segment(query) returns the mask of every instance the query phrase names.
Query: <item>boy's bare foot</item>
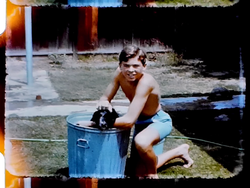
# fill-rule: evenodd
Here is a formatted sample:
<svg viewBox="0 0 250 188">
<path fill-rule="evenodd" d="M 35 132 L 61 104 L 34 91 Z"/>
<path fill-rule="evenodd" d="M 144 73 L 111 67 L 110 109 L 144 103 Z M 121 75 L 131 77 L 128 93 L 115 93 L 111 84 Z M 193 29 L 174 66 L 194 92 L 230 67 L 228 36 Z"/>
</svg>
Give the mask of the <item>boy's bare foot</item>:
<svg viewBox="0 0 250 188">
<path fill-rule="evenodd" d="M 188 168 L 191 166 L 193 166 L 191 165 L 195 162 L 190 158 L 189 153 L 189 145 L 187 144 L 182 144 L 180 147 L 179 145 L 180 149 L 180 153 L 181 151 L 180 157 L 188 164 L 183 165 L 183 167 Z"/>
</svg>

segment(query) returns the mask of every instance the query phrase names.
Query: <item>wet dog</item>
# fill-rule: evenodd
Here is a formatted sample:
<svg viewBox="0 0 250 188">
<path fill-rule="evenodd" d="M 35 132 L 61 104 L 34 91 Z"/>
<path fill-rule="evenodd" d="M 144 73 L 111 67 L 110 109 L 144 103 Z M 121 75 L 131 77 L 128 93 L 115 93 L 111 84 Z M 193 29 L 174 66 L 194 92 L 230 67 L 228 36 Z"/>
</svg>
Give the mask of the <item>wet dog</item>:
<svg viewBox="0 0 250 188">
<path fill-rule="evenodd" d="M 104 109 L 106 110 L 101 110 L 95 111 L 91 119 L 91 121 L 95 122 L 95 125 L 93 127 L 97 128 L 101 130 L 106 130 L 114 127 L 113 126 L 113 125 L 117 117 L 118 119 L 119 115 L 115 110 L 116 109 L 112 108 L 112 112 L 108 111 L 110 110 Z"/>
</svg>

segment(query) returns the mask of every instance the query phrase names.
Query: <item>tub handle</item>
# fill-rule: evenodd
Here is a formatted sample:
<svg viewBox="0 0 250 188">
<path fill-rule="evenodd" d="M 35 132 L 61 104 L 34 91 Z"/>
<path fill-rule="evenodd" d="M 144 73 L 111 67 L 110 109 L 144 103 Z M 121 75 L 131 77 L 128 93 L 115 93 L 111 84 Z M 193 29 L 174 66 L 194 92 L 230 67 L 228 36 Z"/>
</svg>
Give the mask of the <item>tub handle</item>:
<svg viewBox="0 0 250 188">
<path fill-rule="evenodd" d="M 85 149 L 89 148 L 88 140 L 84 139 L 78 139 L 77 141 L 77 145 L 78 147 L 87 148 Z"/>
</svg>

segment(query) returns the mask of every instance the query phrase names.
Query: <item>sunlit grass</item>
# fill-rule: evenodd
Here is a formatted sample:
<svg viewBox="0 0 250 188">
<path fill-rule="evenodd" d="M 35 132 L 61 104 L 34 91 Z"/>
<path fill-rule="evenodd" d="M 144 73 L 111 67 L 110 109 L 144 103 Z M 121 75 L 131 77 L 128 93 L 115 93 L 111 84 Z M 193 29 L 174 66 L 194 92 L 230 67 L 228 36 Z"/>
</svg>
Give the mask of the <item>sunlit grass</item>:
<svg viewBox="0 0 250 188">
<path fill-rule="evenodd" d="M 67 142 L 38 142 L 16 141 L 12 141 L 12 158 L 13 156 L 12 164 L 14 169 L 19 169 L 15 175 L 42 176 L 54 176 L 57 170 L 68 166 L 68 153 Z M 181 144 L 186 143 L 190 145 L 190 157 L 195 161 L 191 168 L 187 169 L 183 167 L 184 161 L 180 159 L 175 159 L 171 161 L 158 170 L 159 176 L 161 178 L 167 179 L 178 178 L 191 178 L 195 177 L 206 178 L 228 178 L 235 175 L 213 159 L 206 151 L 202 149 L 191 141 L 186 139 L 180 139 L 166 138 L 164 145 L 164 151 L 166 151 L 174 148 Z M 39 139 L 43 138 L 52 139 L 67 139 L 67 124 L 65 116 L 48 116 L 46 117 L 33 117 L 11 118 L 7 119 L 6 130 L 6 137 L 27 138 Z M 173 129 L 170 136 L 185 136 L 174 128 Z M 214 146 L 211 146 L 209 150 L 213 150 Z"/>
</svg>

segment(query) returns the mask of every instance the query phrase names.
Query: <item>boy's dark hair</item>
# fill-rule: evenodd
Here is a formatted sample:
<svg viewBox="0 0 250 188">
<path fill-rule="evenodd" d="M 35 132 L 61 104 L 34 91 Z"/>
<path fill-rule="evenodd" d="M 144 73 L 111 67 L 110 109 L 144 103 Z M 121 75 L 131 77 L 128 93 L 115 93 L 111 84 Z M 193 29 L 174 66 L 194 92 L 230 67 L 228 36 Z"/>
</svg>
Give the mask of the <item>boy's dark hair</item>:
<svg viewBox="0 0 250 188">
<path fill-rule="evenodd" d="M 128 45 L 124 47 L 119 56 L 119 64 L 121 64 L 121 62 L 126 62 L 130 59 L 135 57 L 138 56 L 138 60 L 142 62 L 143 65 L 145 65 L 146 61 L 146 53 L 138 47 L 134 45 Z"/>
</svg>

